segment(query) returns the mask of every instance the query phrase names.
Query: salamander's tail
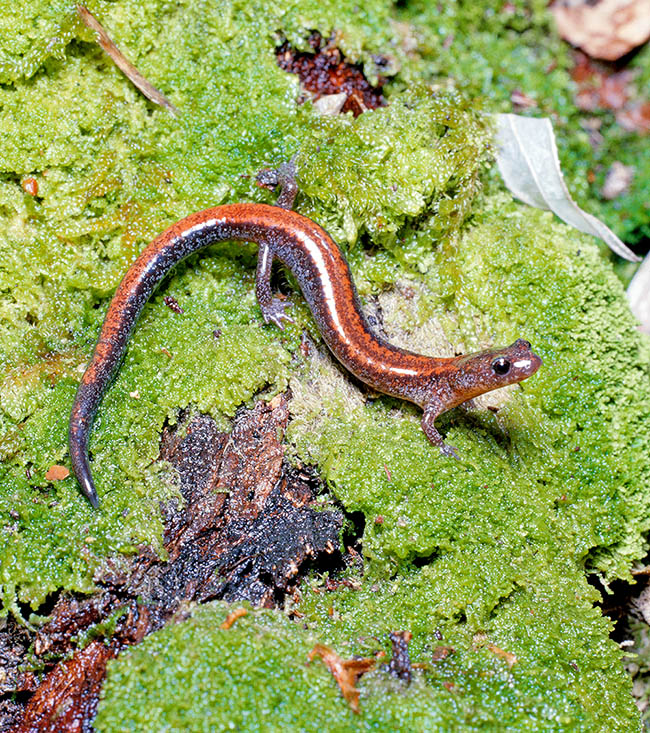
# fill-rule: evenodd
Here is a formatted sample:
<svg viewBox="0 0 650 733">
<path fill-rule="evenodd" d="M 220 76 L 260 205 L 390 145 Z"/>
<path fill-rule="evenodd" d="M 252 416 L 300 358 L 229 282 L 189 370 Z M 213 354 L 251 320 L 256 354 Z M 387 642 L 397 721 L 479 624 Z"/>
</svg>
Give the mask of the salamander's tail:
<svg viewBox="0 0 650 733">
<path fill-rule="evenodd" d="M 78 389 L 73 406 L 70 419 L 68 440 L 70 457 L 73 471 L 80 485 L 81 490 L 95 509 L 99 508 L 99 500 L 90 469 L 88 454 L 88 446 L 90 431 L 101 396 L 98 392 L 97 386 L 82 382 Z"/>
</svg>

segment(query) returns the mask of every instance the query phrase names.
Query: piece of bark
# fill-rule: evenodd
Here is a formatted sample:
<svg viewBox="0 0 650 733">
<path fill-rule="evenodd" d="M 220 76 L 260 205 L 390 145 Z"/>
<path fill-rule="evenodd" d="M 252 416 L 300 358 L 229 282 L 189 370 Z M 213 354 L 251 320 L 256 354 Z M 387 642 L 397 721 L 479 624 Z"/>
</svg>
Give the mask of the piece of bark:
<svg viewBox="0 0 650 733">
<path fill-rule="evenodd" d="M 76 731 L 83 732 L 92 730 L 91 722 L 95 714 L 108 660 L 116 656 L 117 651 L 114 645 L 106 646 L 102 640 L 94 640 L 82 650 L 78 651 L 71 659 L 59 663 L 47 676 L 30 700 L 17 733 L 60 733 L 60 731 Z"/>
</svg>

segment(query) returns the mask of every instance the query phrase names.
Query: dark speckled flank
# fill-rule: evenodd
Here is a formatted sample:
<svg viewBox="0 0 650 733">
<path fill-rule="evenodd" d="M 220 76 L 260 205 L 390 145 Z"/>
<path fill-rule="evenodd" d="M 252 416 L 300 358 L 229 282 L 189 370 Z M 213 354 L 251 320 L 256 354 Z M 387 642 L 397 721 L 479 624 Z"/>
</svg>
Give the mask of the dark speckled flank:
<svg viewBox="0 0 650 733">
<path fill-rule="evenodd" d="M 425 408 L 422 427 L 430 441 L 447 454 L 455 455 L 453 449 L 445 445 L 433 424 L 436 417 L 446 410 L 487 391 L 525 379 L 533 374 L 542 363 L 525 340 L 518 340 L 512 346 L 454 358 L 436 358 L 419 355 L 393 346 L 372 332 L 363 313 L 347 262 L 336 244 L 322 228 L 309 219 L 289 210 L 262 204 L 232 204 L 204 210 L 177 222 L 150 243 L 126 273 L 111 302 L 93 355 L 80 384 L 71 413 L 69 429 L 69 448 L 73 468 L 83 491 L 95 508 L 99 504 L 88 461 L 88 442 L 92 423 L 106 389 L 115 375 L 140 312 L 157 285 L 176 264 L 203 247 L 224 240 L 250 241 L 259 244 L 256 291 L 265 321 L 276 323 L 281 329 L 286 318 L 283 303 L 272 297 L 270 286 L 271 264 L 277 258 L 294 273 L 326 344 L 338 360 L 357 377 L 379 391 L 411 401 Z"/>
</svg>

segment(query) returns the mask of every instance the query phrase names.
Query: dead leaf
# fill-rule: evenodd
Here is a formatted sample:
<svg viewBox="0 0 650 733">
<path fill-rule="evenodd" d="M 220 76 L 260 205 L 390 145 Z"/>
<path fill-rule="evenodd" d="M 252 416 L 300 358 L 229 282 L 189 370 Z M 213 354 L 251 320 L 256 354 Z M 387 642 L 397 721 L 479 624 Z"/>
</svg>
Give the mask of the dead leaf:
<svg viewBox="0 0 650 733">
<path fill-rule="evenodd" d="M 360 693 L 356 686 L 357 679 L 375 665 L 375 660 L 370 658 L 345 660 L 340 657 L 330 648 L 318 643 L 309 654 L 310 663 L 316 656 L 320 656 L 323 661 L 328 667 L 339 687 L 344 698 L 355 713 L 359 713 L 359 701 Z"/>
<path fill-rule="evenodd" d="M 57 481 L 62 480 L 66 478 L 70 475 L 70 471 L 64 466 L 60 465 L 52 465 L 48 470 L 45 475 L 46 480 L 51 481 Z"/>
<path fill-rule="evenodd" d="M 324 95 L 314 101 L 313 104 L 314 108 L 320 113 L 326 115 L 336 115 L 340 113 L 347 99 L 347 95 L 344 91 L 340 93 Z"/>
<path fill-rule="evenodd" d="M 645 258 L 632 279 L 627 289 L 627 296 L 631 310 L 641 323 L 640 329 L 644 332 L 650 334 L 650 253 Z"/>
<path fill-rule="evenodd" d="M 512 103 L 516 106 L 522 108 L 532 108 L 538 106 L 536 100 L 531 97 L 520 90 L 515 89 L 511 93 L 510 98 Z"/>
<path fill-rule="evenodd" d="M 542 209 L 550 210 L 566 223 L 583 232 L 600 238 L 615 252 L 625 259 L 635 262 L 640 260 L 604 223 L 578 207 L 571 197 L 562 176 L 552 124 L 548 118 L 536 118 L 507 114 L 497 114 L 496 118 L 497 132 L 496 137 L 497 151 L 496 160 L 506 186 L 514 195 L 526 204 Z"/>
<path fill-rule="evenodd" d="M 592 57 L 609 60 L 616 60 L 644 42 L 650 37 L 650 0 L 604 0 L 596 1 L 556 0 L 550 8 L 555 18 L 560 36 L 572 44 L 581 48 Z"/>
</svg>

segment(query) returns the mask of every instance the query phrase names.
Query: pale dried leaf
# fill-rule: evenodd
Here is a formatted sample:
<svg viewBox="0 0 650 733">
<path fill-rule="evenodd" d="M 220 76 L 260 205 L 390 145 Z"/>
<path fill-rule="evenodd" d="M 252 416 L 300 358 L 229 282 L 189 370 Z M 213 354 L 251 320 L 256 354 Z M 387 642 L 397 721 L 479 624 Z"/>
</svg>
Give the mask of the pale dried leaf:
<svg viewBox="0 0 650 733">
<path fill-rule="evenodd" d="M 641 323 L 641 330 L 650 335 L 650 253 L 645 258 L 630 283 L 627 290 L 627 295 L 631 310 Z"/>
<path fill-rule="evenodd" d="M 513 195 L 529 205 L 543 209 L 550 210 L 566 223 L 583 232 L 600 238 L 617 254 L 627 260 L 636 262 L 640 260 L 603 222 L 579 208 L 570 195 L 562 175 L 552 125 L 548 118 L 525 117 L 512 114 L 497 114 L 496 118 L 497 130 L 496 140 L 497 148 L 497 164 L 506 185 Z"/>
<path fill-rule="evenodd" d="M 550 8 L 555 18 L 560 36 L 574 45 L 581 48 L 592 57 L 609 60 L 615 60 L 626 54 L 650 38 L 650 0 L 599 0 L 599 2 L 590 2 L 570 0 L 557 0 Z"/>
</svg>

